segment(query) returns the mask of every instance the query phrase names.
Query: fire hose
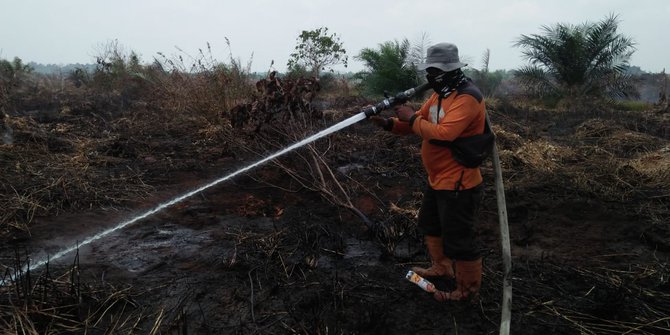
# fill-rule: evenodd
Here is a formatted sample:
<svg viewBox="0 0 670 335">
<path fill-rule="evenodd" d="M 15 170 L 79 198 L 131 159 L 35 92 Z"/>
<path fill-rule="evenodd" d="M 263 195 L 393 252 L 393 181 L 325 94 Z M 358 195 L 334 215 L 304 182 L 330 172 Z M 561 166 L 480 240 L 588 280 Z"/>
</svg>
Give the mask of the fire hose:
<svg viewBox="0 0 670 335">
<path fill-rule="evenodd" d="M 503 265 L 503 292 L 501 312 L 500 335 L 508 335 L 510 331 L 512 294 L 512 275 L 511 252 L 509 231 L 505 195 L 500 160 L 497 146 L 494 142 L 492 154 L 495 177 L 495 184 L 500 229 Z M 486 115 L 487 120 L 488 122 L 488 115 Z"/>
</svg>

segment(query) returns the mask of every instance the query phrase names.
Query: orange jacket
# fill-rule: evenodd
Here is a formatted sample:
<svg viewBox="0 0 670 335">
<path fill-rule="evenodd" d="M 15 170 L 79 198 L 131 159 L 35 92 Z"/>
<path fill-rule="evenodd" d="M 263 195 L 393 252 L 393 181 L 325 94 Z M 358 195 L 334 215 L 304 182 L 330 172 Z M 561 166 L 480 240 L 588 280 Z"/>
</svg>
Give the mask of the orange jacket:
<svg viewBox="0 0 670 335">
<path fill-rule="evenodd" d="M 415 114 L 414 120 L 410 129 L 410 122 L 403 122 L 394 117 L 392 132 L 399 134 L 406 134 L 415 133 L 423 138 L 421 153 L 423 163 L 428 175 L 428 179 L 431 187 L 437 190 L 445 190 L 470 189 L 482 183 L 480 168 L 466 168 L 455 161 L 449 148 L 429 143 L 431 139 L 452 141 L 457 138 L 471 136 L 483 133 L 485 124 L 485 105 L 482 95 L 472 83 L 468 82 L 463 89 L 454 92 L 441 101 L 441 107 L 439 111 L 439 123 L 436 119 L 437 113 L 438 94 L 434 93 Z"/>
</svg>

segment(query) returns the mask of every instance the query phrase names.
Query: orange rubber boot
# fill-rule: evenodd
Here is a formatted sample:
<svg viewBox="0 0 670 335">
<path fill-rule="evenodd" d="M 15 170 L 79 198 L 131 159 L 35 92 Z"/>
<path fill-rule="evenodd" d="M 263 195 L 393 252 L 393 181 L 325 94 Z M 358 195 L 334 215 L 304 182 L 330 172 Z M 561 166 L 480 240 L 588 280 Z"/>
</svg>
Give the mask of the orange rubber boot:
<svg viewBox="0 0 670 335">
<path fill-rule="evenodd" d="M 444 255 L 443 248 L 443 240 L 441 237 L 429 236 L 425 236 L 425 242 L 431 261 L 431 268 L 412 267 L 412 272 L 413 271 L 420 276 L 425 277 L 440 277 L 445 276 L 449 278 L 454 278 L 453 261 Z"/>
<path fill-rule="evenodd" d="M 455 261 L 456 288 L 453 292 L 436 291 L 434 294 L 434 298 L 439 301 L 446 301 L 450 300 L 455 301 L 465 300 L 471 298 L 475 298 L 478 296 L 481 285 L 482 277 L 482 259 L 480 258 L 474 261 Z"/>
</svg>

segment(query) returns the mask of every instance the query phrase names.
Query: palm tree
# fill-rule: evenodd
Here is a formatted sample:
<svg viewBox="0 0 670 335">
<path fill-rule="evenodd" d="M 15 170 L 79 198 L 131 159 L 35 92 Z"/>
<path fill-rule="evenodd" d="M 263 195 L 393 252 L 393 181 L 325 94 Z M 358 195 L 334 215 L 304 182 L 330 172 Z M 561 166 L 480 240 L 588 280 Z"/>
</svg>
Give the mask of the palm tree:
<svg viewBox="0 0 670 335">
<path fill-rule="evenodd" d="M 507 72 L 504 70 L 499 70 L 491 71 L 489 70 L 490 56 L 491 56 L 490 49 L 486 49 L 482 56 L 482 65 L 481 69 L 471 68 L 465 70 L 466 75 L 470 77 L 475 82 L 477 86 L 486 97 L 492 97 L 496 95 L 496 91 L 502 82 Z"/>
<path fill-rule="evenodd" d="M 625 73 L 629 60 L 635 49 L 633 39 L 617 33 L 618 23 L 618 16 L 612 15 L 598 23 L 586 23 L 579 25 L 557 24 L 552 27 L 543 26 L 544 35 L 522 35 L 514 45 L 524 48 L 523 55 L 531 63 L 515 71 L 515 75 L 531 93 L 541 96 L 573 97 L 578 99 L 584 97 L 622 97 L 636 94 L 630 79 Z"/>
<path fill-rule="evenodd" d="M 394 93 L 416 86 L 419 82 L 416 65 L 411 62 L 411 49 L 410 42 L 406 39 L 401 40 L 390 41 L 379 44 L 378 49 L 365 48 L 355 57 L 364 62 L 366 68 L 364 71 L 357 73 L 357 77 L 362 79 L 362 83 L 368 94 L 380 94 L 386 91 Z"/>
</svg>

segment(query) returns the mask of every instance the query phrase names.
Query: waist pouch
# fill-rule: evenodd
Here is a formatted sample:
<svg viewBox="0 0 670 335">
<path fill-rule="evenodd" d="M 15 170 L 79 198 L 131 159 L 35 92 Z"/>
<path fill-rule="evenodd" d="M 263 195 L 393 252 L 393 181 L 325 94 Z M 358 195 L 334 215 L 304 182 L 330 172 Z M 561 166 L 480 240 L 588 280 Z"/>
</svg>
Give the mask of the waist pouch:
<svg viewBox="0 0 670 335">
<path fill-rule="evenodd" d="M 483 134 L 466 137 L 461 137 L 457 138 L 453 141 L 439 140 L 433 139 L 429 140 L 430 144 L 446 147 L 450 149 L 455 160 L 460 164 L 467 168 L 475 168 L 481 166 L 486 159 L 491 155 L 495 142 L 495 136 L 489 125 L 488 118 L 487 116 L 485 123 L 485 128 Z"/>
</svg>

